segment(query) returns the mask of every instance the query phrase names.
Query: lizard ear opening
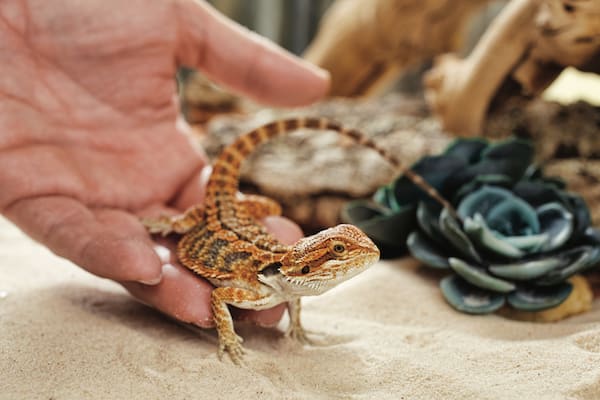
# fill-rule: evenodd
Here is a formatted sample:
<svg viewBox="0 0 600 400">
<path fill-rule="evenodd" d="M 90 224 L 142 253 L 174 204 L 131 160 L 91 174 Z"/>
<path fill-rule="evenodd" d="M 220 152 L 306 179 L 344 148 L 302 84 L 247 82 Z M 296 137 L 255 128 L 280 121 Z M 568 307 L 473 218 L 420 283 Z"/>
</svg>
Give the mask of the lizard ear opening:
<svg viewBox="0 0 600 400">
<path fill-rule="evenodd" d="M 269 264 L 260 271 L 258 272 L 261 274 L 265 276 L 272 276 L 280 273 L 280 268 L 283 264 L 280 262 L 274 262 L 270 264 Z"/>
</svg>

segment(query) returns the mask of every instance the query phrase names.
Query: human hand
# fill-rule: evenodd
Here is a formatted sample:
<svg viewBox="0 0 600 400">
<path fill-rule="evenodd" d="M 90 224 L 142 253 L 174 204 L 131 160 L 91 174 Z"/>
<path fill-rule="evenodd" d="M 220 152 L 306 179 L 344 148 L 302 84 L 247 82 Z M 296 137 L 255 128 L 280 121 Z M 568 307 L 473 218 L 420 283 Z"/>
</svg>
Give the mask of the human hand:
<svg viewBox="0 0 600 400">
<path fill-rule="evenodd" d="M 187 0 L 94 0 L 83 2 L 75 0 L 31 1 L 6 0 L 0 6 L 0 211 L 33 238 L 94 274 L 120 282 L 139 299 L 176 318 L 202 326 L 212 324 L 209 303 L 210 285 L 175 263 L 170 264 L 167 256 L 159 257 L 150 238 L 137 218 L 148 213 L 181 211 L 204 199 L 199 177 L 205 165 L 204 157 L 192 148 L 188 137 L 176 128 L 177 109 L 174 74 L 180 65 L 200 68 L 207 76 L 231 89 L 265 103 L 288 106 L 306 104 L 324 95 L 328 83 L 327 76 L 224 18 L 205 4 Z M 296 226 L 283 219 L 271 218 L 265 224 L 284 241 L 295 241 L 301 234 Z M 278 320 L 283 310 L 279 308 L 250 316 L 259 323 L 272 324 Z"/>
</svg>

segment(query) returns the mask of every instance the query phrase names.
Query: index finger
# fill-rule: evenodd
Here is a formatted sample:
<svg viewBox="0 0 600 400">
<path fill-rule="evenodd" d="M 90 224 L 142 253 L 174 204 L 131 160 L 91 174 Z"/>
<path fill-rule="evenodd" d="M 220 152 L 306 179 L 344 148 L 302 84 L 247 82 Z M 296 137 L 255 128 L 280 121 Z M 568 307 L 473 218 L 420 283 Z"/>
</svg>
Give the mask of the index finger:
<svg viewBox="0 0 600 400">
<path fill-rule="evenodd" d="M 258 101 L 276 106 L 297 106 L 312 103 L 325 95 L 329 87 L 329 73 L 286 52 L 268 40 L 238 25 L 204 3 L 189 0 L 180 2 L 181 6 L 178 10 L 179 30 L 177 55 L 179 64 L 200 69 L 211 79 L 235 91 L 246 95 Z"/>
</svg>

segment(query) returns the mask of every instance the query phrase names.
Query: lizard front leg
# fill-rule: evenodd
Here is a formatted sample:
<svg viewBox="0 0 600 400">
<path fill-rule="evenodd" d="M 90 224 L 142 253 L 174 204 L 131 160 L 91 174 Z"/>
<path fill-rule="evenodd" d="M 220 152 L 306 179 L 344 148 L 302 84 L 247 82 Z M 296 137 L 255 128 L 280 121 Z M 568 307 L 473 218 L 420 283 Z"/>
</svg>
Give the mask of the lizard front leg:
<svg viewBox="0 0 600 400">
<path fill-rule="evenodd" d="M 142 222 L 149 232 L 155 234 L 160 234 L 163 236 L 173 233 L 184 234 L 203 221 L 203 207 L 199 205 L 196 205 L 191 207 L 182 214 L 171 216 L 162 215 L 155 218 L 142 218 Z"/>
<path fill-rule="evenodd" d="M 289 326 L 286 332 L 286 336 L 288 336 L 297 341 L 304 344 L 309 344 L 313 342 L 308 338 L 306 331 L 302 328 L 300 316 L 301 306 L 301 302 L 299 297 L 288 301 L 287 306 L 290 322 Z"/>
<path fill-rule="evenodd" d="M 219 340 L 219 348 L 218 353 L 220 360 L 226 351 L 234 363 L 240 365 L 244 352 L 242 345 L 243 339 L 235 333 L 233 322 L 230 312 L 227 306 L 229 304 L 239 308 L 260 310 L 275 305 L 270 303 L 271 297 L 262 295 L 251 290 L 232 287 L 219 287 L 213 290 L 211 297 L 211 305 L 218 334 Z"/>
</svg>

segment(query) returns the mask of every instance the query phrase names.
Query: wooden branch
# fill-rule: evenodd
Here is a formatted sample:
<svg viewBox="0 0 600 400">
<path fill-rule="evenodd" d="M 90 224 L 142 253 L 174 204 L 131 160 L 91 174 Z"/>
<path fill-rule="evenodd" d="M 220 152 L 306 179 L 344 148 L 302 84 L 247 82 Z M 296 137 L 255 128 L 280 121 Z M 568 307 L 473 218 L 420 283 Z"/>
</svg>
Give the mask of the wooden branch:
<svg viewBox="0 0 600 400">
<path fill-rule="evenodd" d="M 470 16 L 483 5 L 492 0 L 338 0 L 325 15 L 317 36 L 304 55 L 306 59 L 330 71 L 332 78 L 331 96 L 360 96 L 373 94 L 385 87 L 409 66 L 428 60 L 438 54 L 459 49 L 462 45 L 464 29 Z"/>
<path fill-rule="evenodd" d="M 460 134 L 474 134 L 480 131 L 490 99 L 531 42 L 529 28 L 523 30 L 522 27 L 527 25 L 535 15 L 536 7 L 528 0 L 516 0 L 511 2 L 503 12 L 493 23 L 467 59 L 461 59 L 451 54 L 442 56 L 437 59 L 434 68 L 425 76 L 425 83 L 428 89 L 426 96 L 432 110 L 443 122 L 444 127 L 448 130 Z"/>
<path fill-rule="evenodd" d="M 462 59 L 452 56 L 441 56 L 424 80 L 428 88 L 426 97 L 433 111 L 440 119 L 445 129 L 458 134 L 475 135 L 481 131 L 488 107 L 501 84 L 509 77 L 518 82 L 524 93 L 534 95 L 539 94 L 555 79 L 566 66 L 599 69 L 596 58 L 600 52 L 600 3 L 596 0 L 512 0 L 499 17 L 495 20 L 468 58 Z"/>
</svg>

